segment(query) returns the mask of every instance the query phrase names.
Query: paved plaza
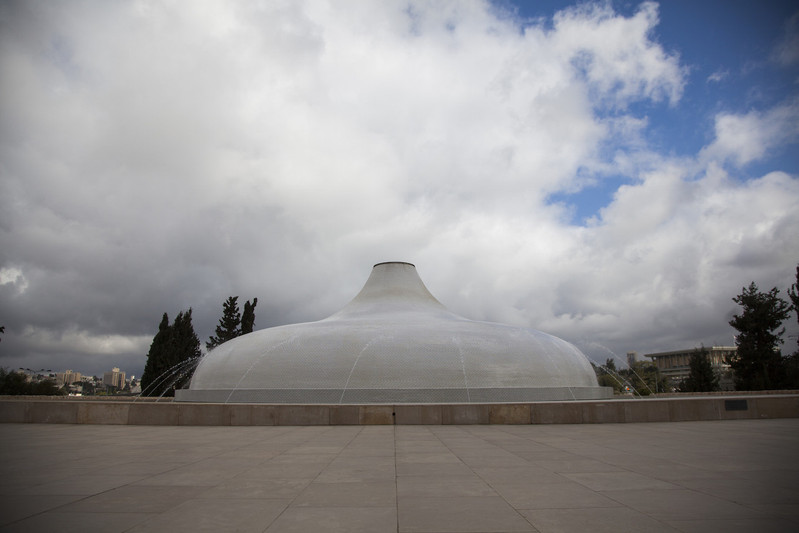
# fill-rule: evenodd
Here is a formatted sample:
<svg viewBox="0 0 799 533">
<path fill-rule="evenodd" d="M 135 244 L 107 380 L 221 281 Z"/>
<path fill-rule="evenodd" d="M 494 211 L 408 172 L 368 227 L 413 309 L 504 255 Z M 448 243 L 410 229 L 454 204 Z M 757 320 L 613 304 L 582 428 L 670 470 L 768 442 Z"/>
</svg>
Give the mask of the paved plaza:
<svg viewBox="0 0 799 533">
<path fill-rule="evenodd" d="M 799 419 L 781 419 L 640 424 L 556 425 L 221 427 L 182 427 L 21 424 L 0 424 L 0 532 L 158 532 L 235 531 L 258 532 L 586 532 L 783 532 L 799 530 Z"/>
</svg>

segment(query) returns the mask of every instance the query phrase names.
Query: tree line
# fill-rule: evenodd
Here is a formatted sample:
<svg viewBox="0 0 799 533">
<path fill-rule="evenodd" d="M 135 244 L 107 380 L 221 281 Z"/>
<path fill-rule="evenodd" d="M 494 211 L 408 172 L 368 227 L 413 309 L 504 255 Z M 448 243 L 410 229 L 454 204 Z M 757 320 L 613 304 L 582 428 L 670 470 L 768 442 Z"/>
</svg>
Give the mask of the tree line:
<svg viewBox="0 0 799 533">
<path fill-rule="evenodd" d="M 665 392 L 671 389 L 668 379 L 661 375 L 656 366 L 650 361 L 636 361 L 626 369 L 617 369 L 615 362 L 612 358 L 608 358 L 604 365 L 597 367 L 593 362 L 591 363 L 597 376 L 598 384 L 605 387 L 612 387 L 615 393 L 622 394 L 630 393 L 645 396 Z"/>
<path fill-rule="evenodd" d="M 59 388 L 54 379 L 46 379 L 36 382 L 29 381 L 27 376 L 23 372 L 8 371 L 4 368 L 0 368 L 0 395 L 43 395 L 50 396 L 67 394 L 64 390 Z"/>
<path fill-rule="evenodd" d="M 142 396 L 174 396 L 174 391 L 187 385 L 202 355 L 199 338 L 192 325 L 192 308 L 187 311 L 180 311 L 171 325 L 167 313 L 163 314 L 158 331 L 154 337 L 147 355 L 147 360 L 141 380 Z M 215 331 L 205 344 L 208 351 L 234 338 L 253 331 L 257 298 L 245 302 L 243 314 L 238 310 L 238 296 L 230 296 L 223 304 L 223 312 Z"/>
<path fill-rule="evenodd" d="M 729 323 L 738 333 L 735 338 L 736 352 L 725 361 L 732 369 L 735 391 L 756 390 L 799 389 L 799 349 L 790 354 L 783 355 L 781 347 L 785 330 L 783 323 L 795 312 L 799 323 L 799 264 L 796 268 L 796 282 L 786 290 L 789 302 L 781 298 L 777 286 L 765 292 L 760 291 L 754 281 L 742 289 L 741 293 L 731 299 L 741 307 L 740 313 L 733 316 Z M 659 373 L 652 362 L 635 362 L 631 368 L 617 370 L 613 360 L 609 358 L 603 366 L 594 368 L 600 385 L 613 387 L 616 392 L 623 393 L 631 389 L 643 396 L 668 390 L 672 387 Z M 689 375 L 678 387 L 679 392 L 710 392 L 720 390 L 719 376 L 712 366 L 709 351 L 703 347 L 694 350 L 689 360 Z"/>
<path fill-rule="evenodd" d="M 782 299 L 778 288 L 774 287 L 767 292 L 760 291 L 754 280 L 736 296 L 731 299 L 742 308 L 728 323 L 739 333 L 735 336 L 736 353 L 725 360 L 732 370 L 735 390 L 741 391 L 758 390 L 799 389 L 799 349 L 785 356 L 781 349 L 785 329 L 782 324 L 789 318 L 792 311 L 796 312 L 799 323 L 799 264 L 796 269 L 796 282 L 786 290 L 789 301 Z M 710 361 L 709 352 L 703 347 L 694 351 L 689 360 L 690 375 L 680 386 L 679 390 L 683 392 L 706 392 L 719 390 L 719 376 L 715 373 Z"/>
</svg>

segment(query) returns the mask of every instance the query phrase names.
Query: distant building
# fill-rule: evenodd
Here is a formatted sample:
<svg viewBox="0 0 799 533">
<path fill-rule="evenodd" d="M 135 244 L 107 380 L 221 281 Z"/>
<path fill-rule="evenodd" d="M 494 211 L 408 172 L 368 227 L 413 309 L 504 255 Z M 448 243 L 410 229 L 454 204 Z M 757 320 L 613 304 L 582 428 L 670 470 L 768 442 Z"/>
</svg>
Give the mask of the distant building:
<svg viewBox="0 0 799 533">
<path fill-rule="evenodd" d="M 629 352 L 628 351 L 626 355 L 627 357 L 627 364 L 629 368 L 633 368 L 634 365 L 637 361 L 637 352 L 633 351 Z"/>
<path fill-rule="evenodd" d="M 661 374 L 669 380 L 671 385 L 676 387 L 690 375 L 689 361 L 691 356 L 698 348 L 689 349 L 658 353 L 646 354 L 645 357 L 651 358 Z M 723 390 L 733 390 L 732 372 L 729 364 L 725 363 L 727 359 L 738 351 L 736 346 L 714 346 L 705 349 L 708 353 L 713 368 L 720 379 L 719 384 Z"/>
<path fill-rule="evenodd" d="M 65 385 L 70 385 L 76 382 L 80 382 L 82 379 L 81 373 L 70 370 L 66 370 L 65 372 L 56 374 L 56 382 L 59 388 Z"/>
<path fill-rule="evenodd" d="M 109 372 L 105 372 L 103 379 L 103 384 L 107 386 L 111 386 L 120 389 L 124 388 L 126 379 L 125 372 L 121 372 L 119 368 L 115 367 Z"/>
</svg>

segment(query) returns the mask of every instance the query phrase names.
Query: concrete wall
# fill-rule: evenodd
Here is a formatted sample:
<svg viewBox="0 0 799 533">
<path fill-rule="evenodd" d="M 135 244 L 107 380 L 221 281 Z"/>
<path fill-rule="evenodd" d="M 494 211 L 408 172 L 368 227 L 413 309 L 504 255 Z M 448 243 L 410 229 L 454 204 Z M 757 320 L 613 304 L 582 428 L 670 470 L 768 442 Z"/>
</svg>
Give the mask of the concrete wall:
<svg viewBox="0 0 799 533">
<path fill-rule="evenodd" d="M 284 425 L 461 424 L 545 424 L 624 423 L 775 418 L 799 418 L 799 393 L 780 395 L 714 396 L 655 399 L 619 399 L 600 401 L 547 402 L 518 404 L 339 405 L 196 404 L 192 403 L 134 401 L 91 401 L 2 397 L 0 401 L 0 423 L 40 423 L 221 426 L 230 425 Z"/>
</svg>

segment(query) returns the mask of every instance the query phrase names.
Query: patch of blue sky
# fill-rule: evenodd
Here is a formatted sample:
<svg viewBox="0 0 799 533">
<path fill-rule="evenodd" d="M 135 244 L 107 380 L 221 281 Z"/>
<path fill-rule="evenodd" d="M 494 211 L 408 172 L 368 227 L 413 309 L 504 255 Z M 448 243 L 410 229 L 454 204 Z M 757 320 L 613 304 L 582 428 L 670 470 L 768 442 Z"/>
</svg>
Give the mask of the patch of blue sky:
<svg viewBox="0 0 799 533">
<path fill-rule="evenodd" d="M 567 222 L 573 225 L 588 226 L 599 220 L 600 210 L 611 203 L 614 195 L 619 187 L 632 181 L 627 177 L 623 176 L 603 176 L 590 185 L 585 186 L 577 192 L 568 193 L 562 192 L 551 194 L 548 198 L 548 204 L 560 205 L 564 206 L 569 217 Z"/>
<path fill-rule="evenodd" d="M 683 94 L 675 104 L 642 100 L 630 102 L 624 110 L 596 109 L 598 118 L 611 118 L 620 112 L 646 121 L 646 126 L 640 133 L 647 149 L 667 157 L 694 157 L 715 138 L 715 117 L 721 114 L 743 115 L 752 111 L 762 112 L 797 98 L 799 81 L 799 65 L 781 65 L 774 61 L 774 53 L 783 41 L 791 18 L 799 16 L 799 5 L 794 1 L 766 0 L 757 3 L 747 0 L 723 0 L 716 1 L 671 0 L 660 3 L 658 24 L 651 34 L 652 40 L 661 45 L 666 53 L 679 55 L 680 66 L 685 67 Z M 604 176 L 576 192 L 552 194 L 548 200 L 552 203 L 562 203 L 571 207 L 572 223 L 583 224 L 598 216 L 600 210 L 611 202 L 618 187 L 636 180 L 635 176 Z M 732 178 L 743 180 L 760 177 L 772 171 L 784 171 L 795 175 L 799 168 L 799 151 L 796 143 L 774 148 L 762 158 L 741 167 L 728 169 Z M 497 2 L 502 6 L 511 6 L 521 21 L 551 19 L 555 12 L 573 6 L 576 2 L 545 0 L 538 1 Z M 641 2 L 616 1 L 610 3 L 617 14 L 628 17 L 637 13 Z M 604 147 L 607 154 L 624 147 L 611 145 Z"/>
</svg>

